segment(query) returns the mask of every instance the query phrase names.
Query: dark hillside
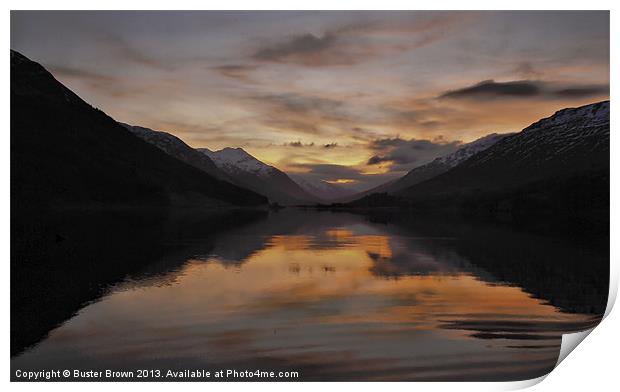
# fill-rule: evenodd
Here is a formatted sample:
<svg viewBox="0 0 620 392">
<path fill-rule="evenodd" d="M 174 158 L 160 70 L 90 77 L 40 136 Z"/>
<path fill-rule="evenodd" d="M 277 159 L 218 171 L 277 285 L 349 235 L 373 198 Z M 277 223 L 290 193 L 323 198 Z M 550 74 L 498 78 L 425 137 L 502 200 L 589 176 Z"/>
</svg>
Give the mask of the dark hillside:
<svg viewBox="0 0 620 392">
<path fill-rule="evenodd" d="M 220 180 L 172 157 L 135 136 L 103 112 L 89 105 L 60 83 L 40 65 L 11 50 L 11 197 L 13 213 L 25 209 L 74 206 L 85 207 L 103 207 L 111 205 L 148 206 L 205 206 L 234 205 L 253 206 L 267 203 L 263 196 Z"/>
</svg>

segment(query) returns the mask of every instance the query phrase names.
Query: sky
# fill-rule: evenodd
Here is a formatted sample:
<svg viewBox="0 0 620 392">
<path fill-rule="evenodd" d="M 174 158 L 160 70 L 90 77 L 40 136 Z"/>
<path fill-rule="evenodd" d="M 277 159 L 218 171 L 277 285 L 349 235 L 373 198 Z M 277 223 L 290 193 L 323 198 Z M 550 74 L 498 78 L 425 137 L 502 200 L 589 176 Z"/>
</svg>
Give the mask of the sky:
<svg viewBox="0 0 620 392">
<path fill-rule="evenodd" d="M 44 65 L 56 78 L 87 101 L 119 121 L 172 133 L 193 147 L 210 148 L 241 147 L 259 159 L 286 172 L 311 179 L 320 179 L 361 191 L 402 176 L 409 170 L 458 149 L 460 145 L 491 133 L 515 132 L 558 110 L 609 99 L 609 13 L 605 11 L 473 11 L 455 12 L 401 11 L 395 12 L 311 11 L 192 11 L 188 12 L 106 11 L 77 12 L 61 11 L 11 11 L 11 48 Z"/>
</svg>

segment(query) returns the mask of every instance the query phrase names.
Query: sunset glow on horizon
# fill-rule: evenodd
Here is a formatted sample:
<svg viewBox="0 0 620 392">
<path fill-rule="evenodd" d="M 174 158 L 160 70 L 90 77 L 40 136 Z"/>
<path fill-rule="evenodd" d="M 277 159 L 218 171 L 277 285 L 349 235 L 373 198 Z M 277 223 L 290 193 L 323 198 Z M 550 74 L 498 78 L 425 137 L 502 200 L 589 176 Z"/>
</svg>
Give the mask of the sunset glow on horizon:
<svg viewBox="0 0 620 392">
<path fill-rule="evenodd" d="M 433 12 L 427 11 L 361 12 L 233 12 L 211 11 L 173 12 L 140 11 L 54 12 L 11 12 L 11 48 L 44 65 L 59 81 L 118 121 L 173 133 L 192 147 L 216 150 L 226 147 L 241 147 L 262 161 L 290 173 L 362 191 L 402 176 L 409 170 L 458 149 L 460 145 L 486 135 L 518 131 L 555 111 L 609 99 L 609 12 L 538 11 Z"/>
</svg>

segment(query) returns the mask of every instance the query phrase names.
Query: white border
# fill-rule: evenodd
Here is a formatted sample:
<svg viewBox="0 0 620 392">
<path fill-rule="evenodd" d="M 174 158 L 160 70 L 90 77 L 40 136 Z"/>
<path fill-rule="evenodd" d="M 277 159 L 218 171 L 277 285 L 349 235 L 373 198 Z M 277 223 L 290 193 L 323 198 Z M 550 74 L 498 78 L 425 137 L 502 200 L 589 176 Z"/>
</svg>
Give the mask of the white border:
<svg viewBox="0 0 620 392">
<path fill-rule="evenodd" d="M 148 388 L 157 391 L 168 391 L 171 387 L 202 391 L 206 388 L 234 390 L 242 388 L 263 391 L 288 390 L 292 387 L 301 391 L 312 391 L 316 388 L 355 388 L 363 391 L 383 387 L 404 391 L 419 390 L 444 391 L 457 389 L 461 391 L 502 390 L 513 390 L 535 385 L 533 389 L 541 391 L 601 389 L 606 390 L 617 383 L 617 363 L 619 344 L 615 331 L 620 330 L 619 318 L 616 311 L 607 317 L 586 339 L 587 343 L 581 345 L 546 378 L 514 383 L 387 383 L 319 383 L 249 383 L 211 383 L 207 385 L 200 383 L 154 383 L 138 385 L 130 383 L 88 383 L 87 388 L 94 391 L 106 391 L 112 387 L 122 389 Z M 611 10 L 611 95 L 614 95 L 615 79 L 618 62 L 618 51 L 612 46 L 616 42 L 618 21 L 612 1 L 542 1 L 522 0 L 516 3 L 472 0 L 466 2 L 450 1 L 417 2 L 384 0 L 377 2 L 358 0 L 348 0 L 339 2 L 320 0 L 272 1 L 268 0 L 254 1 L 228 0 L 224 2 L 205 2 L 182 0 L 170 2 L 156 0 L 128 1 L 113 0 L 81 2 L 75 1 L 10 1 L 8 9 L 1 16 L 5 42 L 10 46 L 10 9 L 22 10 L 29 9 L 117 9 L 121 10 L 140 9 L 211 9 L 218 10 L 271 9 L 322 9 L 326 10 L 357 9 L 376 10 L 385 9 L 449 10 L 472 9 L 537 10 L 560 9 Z M 9 54 L 7 49 L 2 63 L 2 118 L 4 122 L 0 170 L 2 193 L 0 240 L 3 258 L 3 290 L 0 328 L 2 328 L 2 372 L 0 376 L 4 386 L 16 390 L 28 390 L 39 388 L 62 391 L 83 389 L 84 385 L 80 383 L 9 383 L 10 361 L 9 354 L 9 306 L 10 302 L 9 245 L 9 186 L 10 182 L 9 155 Z M 612 202 L 611 211 L 611 275 L 609 312 L 614 303 L 618 287 L 618 260 L 620 255 L 619 214 L 617 204 Z M 616 133 L 616 106 L 612 105 L 611 200 L 618 200 L 620 184 L 617 174 L 618 170 L 620 145 Z"/>
</svg>

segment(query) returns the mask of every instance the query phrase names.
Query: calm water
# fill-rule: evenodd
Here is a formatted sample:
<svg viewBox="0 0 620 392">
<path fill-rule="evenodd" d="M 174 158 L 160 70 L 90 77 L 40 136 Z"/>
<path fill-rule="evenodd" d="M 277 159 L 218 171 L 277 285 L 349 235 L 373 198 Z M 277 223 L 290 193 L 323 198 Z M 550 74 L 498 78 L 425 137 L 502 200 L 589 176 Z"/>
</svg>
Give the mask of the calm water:
<svg viewBox="0 0 620 392">
<path fill-rule="evenodd" d="M 562 333 L 584 329 L 596 322 L 595 312 L 604 307 L 600 293 L 607 291 L 605 278 L 597 277 L 589 263 L 605 264 L 605 257 L 563 242 L 494 228 L 479 229 L 466 225 L 395 224 L 374 222 L 362 216 L 340 213 L 284 210 L 257 220 L 205 236 L 183 231 L 166 237 L 161 252 L 155 252 L 151 261 L 103 291 L 103 296 L 81 306 L 76 314 L 51 331 L 39 343 L 12 357 L 12 369 L 136 369 L 140 368 L 183 369 L 297 370 L 303 379 L 326 380 L 512 380 L 536 377 L 549 371 L 557 361 Z"/>
</svg>

